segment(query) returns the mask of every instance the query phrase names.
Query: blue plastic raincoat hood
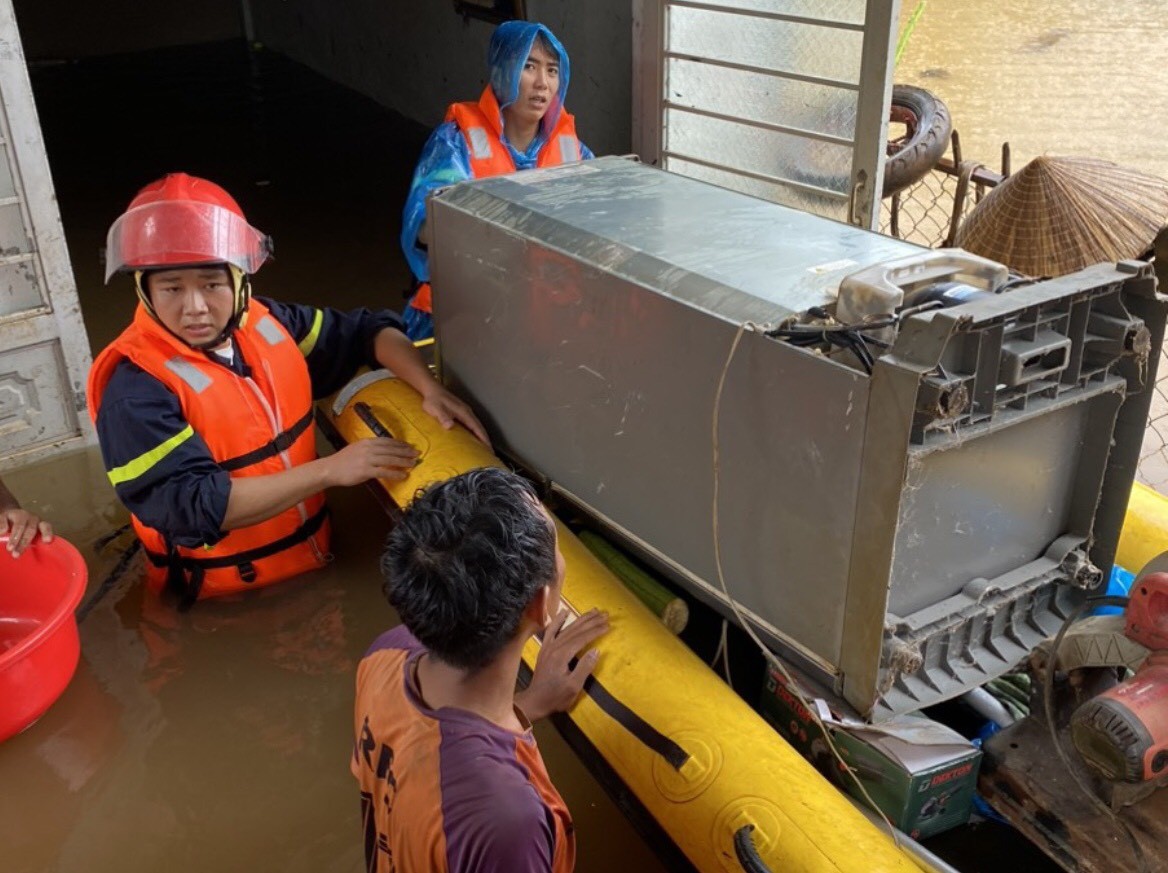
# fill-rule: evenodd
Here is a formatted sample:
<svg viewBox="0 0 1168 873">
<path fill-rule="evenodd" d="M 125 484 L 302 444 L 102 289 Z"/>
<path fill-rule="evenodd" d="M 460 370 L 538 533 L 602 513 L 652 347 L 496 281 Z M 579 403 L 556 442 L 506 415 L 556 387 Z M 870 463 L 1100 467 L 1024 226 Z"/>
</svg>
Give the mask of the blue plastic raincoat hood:
<svg viewBox="0 0 1168 873">
<path fill-rule="evenodd" d="M 552 32 L 545 26 L 536 22 L 514 20 L 501 23 L 492 35 L 488 52 L 491 88 L 501 108 L 505 108 L 518 98 L 521 73 L 537 36 L 542 34 L 558 55 L 560 63 L 559 80 L 559 89 L 543 120 L 544 131 L 554 128 L 565 100 L 570 78 L 570 67 L 568 54 Z"/>
</svg>

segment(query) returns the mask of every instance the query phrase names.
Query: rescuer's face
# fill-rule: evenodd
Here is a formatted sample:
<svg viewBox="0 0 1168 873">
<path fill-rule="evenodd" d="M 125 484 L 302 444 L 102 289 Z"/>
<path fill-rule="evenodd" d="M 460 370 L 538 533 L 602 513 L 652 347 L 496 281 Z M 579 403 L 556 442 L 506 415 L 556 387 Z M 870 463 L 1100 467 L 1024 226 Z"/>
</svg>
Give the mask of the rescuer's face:
<svg viewBox="0 0 1168 873">
<path fill-rule="evenodd" d="M 147 278 L 148 289 L 153 307 L 160 322 L 175 335 L 193 347 L 202 348 L 221 334 L 226 327 L 233 313 L 235 292 L 227 269 L 207 267 L 165 270 L 150 274 Z"/>
</svg>

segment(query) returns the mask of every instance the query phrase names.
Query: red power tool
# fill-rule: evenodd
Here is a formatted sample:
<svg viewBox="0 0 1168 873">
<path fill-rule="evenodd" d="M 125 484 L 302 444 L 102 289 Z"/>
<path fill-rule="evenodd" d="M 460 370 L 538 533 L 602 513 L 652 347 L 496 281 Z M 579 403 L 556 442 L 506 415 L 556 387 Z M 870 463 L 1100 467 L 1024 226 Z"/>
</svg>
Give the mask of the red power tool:
<svg viewBox="0 0 1168 873">
<path fill-rule="evenodd" d="M 1133 585 L 1125 612 L 1125 635 L 1149 650 L 1149 654 L 1132 677 L 1082 704 L 1074 713 L 1071 724 L 1073 742 L 1085 761 L 1111 780 L 1128 783 L 1161 782 L 1168 776 L 1168 572 L 1157 572 L 1140 579 Z"/>
</svg>

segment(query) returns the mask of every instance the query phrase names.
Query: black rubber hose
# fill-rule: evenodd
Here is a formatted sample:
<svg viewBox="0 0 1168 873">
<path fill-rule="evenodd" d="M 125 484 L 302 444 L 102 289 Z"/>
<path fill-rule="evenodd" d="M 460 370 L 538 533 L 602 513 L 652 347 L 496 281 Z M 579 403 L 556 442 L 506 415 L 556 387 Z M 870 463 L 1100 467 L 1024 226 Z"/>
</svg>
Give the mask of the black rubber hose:
<svg viewBox="0 0 1168 873">
<path fill-rule="evenodd" d="M 772 873 L 759 855 L 753 843 L 751 834 L 756 827 L 752 824 L 745 824 L 734 834 L 734 843 L 735 853 L 740 864 L 747 873 Z"/>
</svg>

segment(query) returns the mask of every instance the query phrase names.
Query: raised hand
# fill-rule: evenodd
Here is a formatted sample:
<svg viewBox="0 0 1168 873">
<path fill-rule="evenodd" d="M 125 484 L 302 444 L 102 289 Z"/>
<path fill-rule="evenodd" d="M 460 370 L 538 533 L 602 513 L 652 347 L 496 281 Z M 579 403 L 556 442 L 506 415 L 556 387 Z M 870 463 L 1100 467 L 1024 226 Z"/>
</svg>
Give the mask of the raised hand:
<svg viewBox="0 0 1168 873">
<path fill-rule="evenodd" d="M 571 613 L 564 608 L 545 630 L 542 645 L 529 686 L 516 695 L 516 704 L 532 722 L 555 712 L 564 711 L 572 706 L 599 660 L 599 652 L 593 649 L 582 651 L 609 630 L 608 615 L 596 609 L 590 610 L 565 627 L 566 622 Z"/>
<path fill-rule="evenodd" d="M 461 424 L 485 445 L 490 446 L 490 442 L 485 429 L 468 405 L 441 386 L 435 383 L 423 397 L 422 408 L 446 429 L 450 429 L 456 422 Z"/>
</svg>

